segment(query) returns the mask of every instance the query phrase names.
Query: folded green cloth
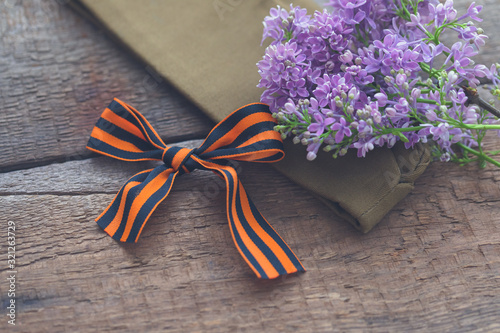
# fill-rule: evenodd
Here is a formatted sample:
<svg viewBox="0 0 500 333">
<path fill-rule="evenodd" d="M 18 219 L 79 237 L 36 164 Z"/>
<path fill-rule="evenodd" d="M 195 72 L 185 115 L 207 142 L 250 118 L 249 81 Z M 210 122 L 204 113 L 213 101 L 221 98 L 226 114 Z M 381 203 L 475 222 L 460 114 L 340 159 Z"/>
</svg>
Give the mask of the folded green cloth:
<svg viewBox="0 0 500 333">
<path fill-rule="evenodd" d="M 272 1 L 215 0 L 211 1 L 187 0 L 161 0 L 143 2 L 134 0 L 74 0 L 69 3 L 95 22 L 103 25 L 115 36 L 189 98 L 215 121 L 219 121 L 234 110 L 246 104 L 259 101 L 261 92 L 256 86 L 260 78 L 256 65 L 265 51 L 260 45 L 262 33 L 262 21 L 272 7 L 279 5 L 288 8 L 289 2 Z M 294 146 L 289 140 L 285 140 L 286 158 L 276 165 L 278 169 L 293 180 L 315 193 L 331 209 L 363 232 L 367 232 L 374 226 L 403 198 L 411 191 L 415 179 L 424 171 L 430 160 L 429 150 L 420 144 L 415 150 L 406 150 L 400 145 L 390 149 L 376 149 L 368 153 L 366 158 L 356 158 L 354 151 L 335 160 L 328 153 L 319 153 L 317 159 L 311 162 L 306 160 L 306 152 L 304 146 Z M 313 1 L 301 0 L 292 3 L 305 8 L 310 12 L 320 8 Z"/>
</svg>

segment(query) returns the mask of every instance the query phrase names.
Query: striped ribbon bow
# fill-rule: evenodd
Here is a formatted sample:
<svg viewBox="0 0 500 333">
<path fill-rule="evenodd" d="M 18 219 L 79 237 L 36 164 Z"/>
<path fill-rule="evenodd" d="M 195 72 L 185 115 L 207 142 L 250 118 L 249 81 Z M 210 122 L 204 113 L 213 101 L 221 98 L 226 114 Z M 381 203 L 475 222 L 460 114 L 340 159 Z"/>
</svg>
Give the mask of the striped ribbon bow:
<svg viewBox="0 0 500 333">
<path fill-rule="evenodd" d="M 230 229 L 236 246 L 242 256 L 258 277 L 268 279 L 304 270 L 302 264 L 284 241 L 259 212 L 251 201 L 238 178 L 235 169 L 229 165 L 229 159 L 242 161 L 265 162 L 279 161 L 284 155 L 282 142 L 279 134 L 272 129 L 276 125 L 267 105 L 258 103 L 245 106 L 233 112 L 218 124 L 214 128 L 199 148 L 193 149 L 167 146 L 142 114 L 127 104 L 115 98 L 104 111 L 93 130 L 87 146 L 91 150 L 118 159 L 129 161 L 158 160 L 165 162 L 154 168 L 140 172 L 129 179 L 106 209 L 96 220 L 99 226 L 115 239 L 125 242 L 136 242 L 146 222 L 159 203 L 164 200 L 169 193 L 176 177 L 197 169 L 210 170 L 225 179 L 227 190 L 227 215 Z"/>
</svg>

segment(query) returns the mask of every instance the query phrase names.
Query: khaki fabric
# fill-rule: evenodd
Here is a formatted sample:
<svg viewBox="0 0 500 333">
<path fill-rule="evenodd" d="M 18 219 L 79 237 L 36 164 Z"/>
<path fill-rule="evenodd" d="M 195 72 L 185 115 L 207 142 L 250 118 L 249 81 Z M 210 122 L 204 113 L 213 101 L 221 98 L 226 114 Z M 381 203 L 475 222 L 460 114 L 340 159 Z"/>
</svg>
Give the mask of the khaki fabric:
<svg viewBox="0 0 500 333">
<path fill-rule="evenodd" d="M 407 151 L 402 144 L 396 145 L 393 149 L 379 148 L 368 153 L 365 158 L 357 158 L 355 150 L 351 150 L 344 156 L 334 160 L 330 154 L 320 151 L 317 158 L 311 162 L 306 160 L 304 146 L 295 145 L 286 139 L 285 144 L 285 159 L 276 164 L 278 169 L 299 184 L 310 190 L 339 216 L 350 222 L 357 228 L 363 232 L 368 232 L 401 200 L 412 190 L 414 181 L 425 169 L 430 161 L 430 151 L 425 145 L 417 145 L 415 149 Z"/>
<path fill-rule="evenodd" d="M 201 0 L 152 0 L 148 1 L 126 0 L 74 0 L 69 3 L 91 20 L 104 26 L 116 37 L 184 94 L 215 121 L 219 121 L 232 111 L 246 104 L 259 101 L 262 90 L 255 88 L 259 80 L 256 64 L 262 57 L 264 50 L 260 45 L 263 27 L 262 22 L 271 7 L 278 5 L 288 8 L 289 3 L 285 1 Z M 367 154 L 367 158 L 357 158 L 354 151 L 343 157 L 335 160 L 329 154 L 320 153 L 315 161 L 310 162 L 305 159 L 306 153 L 303 146 L 295 146 L 285 139 L 286 158 L 275 166 L 291 179 L 312 191 L 337 214 L 365 233 L 375 226 L 391 208 L 411 191 L 414 181 L 423 171 L 429 162 L 429 152 L 422 146 L 410 152 L 397 146 L 392 149 L 378 149 Z M 299 0 L 292 3 L 307 8 L 310 13 L 319 8 L 313 1 Z"/>
</svg>

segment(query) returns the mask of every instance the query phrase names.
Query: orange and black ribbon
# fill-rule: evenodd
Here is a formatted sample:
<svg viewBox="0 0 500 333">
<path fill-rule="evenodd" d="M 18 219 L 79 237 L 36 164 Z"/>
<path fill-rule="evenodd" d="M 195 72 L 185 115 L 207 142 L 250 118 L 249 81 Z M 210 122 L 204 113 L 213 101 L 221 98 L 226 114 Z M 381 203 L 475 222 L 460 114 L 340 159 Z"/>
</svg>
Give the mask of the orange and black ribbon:
<svg viewBox="0 0 500 333">
<path fill-rule="evenodd" d="M 279 133 L 273 130 L 276 123 L 272 117 L 267 105 L 258 103 L 245 106 L 233 112 L 213 128 L 199 149 L 191 149 L 167 146 L 142 114 L 129 105 L 115 98 L 104 111 L 93 130 L 87 148 L 98 153 L 118 159 L 129 161 L 158 160 L 164 163 L 152 169 L 142 171 L 131 177 L 121 189 L 107 208 L 95 221 L 114 239 L 124 242 L 136 242 L 146 222 L 160 202 L 168 195 L 177 176 L 190 172 L 196 169 L 210 170 L 225 179 L 227 190 L 227 215 L 230 229 L 236 246 L 242 256 L 258 277 L 268 279 L 304 270 L 303 266 L 293 252 L 255 207 L 243 187 L 234 168 L 229 164 L 229 160 L 261 162 L 276 162 L 284 157 L 283 145 Z"/>
</svg>

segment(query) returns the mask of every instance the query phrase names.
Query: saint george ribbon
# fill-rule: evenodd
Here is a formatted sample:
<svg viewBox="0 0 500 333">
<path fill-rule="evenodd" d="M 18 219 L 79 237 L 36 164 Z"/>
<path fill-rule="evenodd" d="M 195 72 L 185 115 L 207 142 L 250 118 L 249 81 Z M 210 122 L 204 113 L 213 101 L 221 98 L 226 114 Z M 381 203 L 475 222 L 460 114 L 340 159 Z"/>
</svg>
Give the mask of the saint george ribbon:
<svg viewBox="0 0 500 333">
<path fill-rule="evenodd" d="M 227 216 L 231 233 L 235 244 L 241 255 L 259 278 L 270 279 L 300 271 L 305 271 L 300 261 L 284 241 L 259 212 L 248 196 L 241 183 L 235 170 L 230 164 L 230 160 L 261 162 L 267 163 L 279 161 L 284 157 L 283 144 L 279 133 L 272 129 L 277 124 L 272 116 L 267 105 L 259 103 L 247 105 L 233 112 L 214 127 L 200 147 L 195 149 L 167 146 L 142 114 L 129 105 L 115 98 L 104 111 L 93 130 L 87 146 L 92 151 L 118 159 L 128 161 L 158 160 L 164 162 L 157 167 L 140 172 L 130 178 L 120 190 L 108 207 L 95 221 L 114 239 L 124 242 L 137 242 L 146 222 L 156 208 L 168 195 L 176 177 L 196 169 L 210 170 L 225 180 L 227 189 Z"/>
</svg>

